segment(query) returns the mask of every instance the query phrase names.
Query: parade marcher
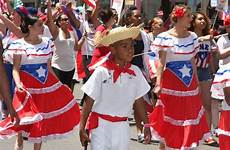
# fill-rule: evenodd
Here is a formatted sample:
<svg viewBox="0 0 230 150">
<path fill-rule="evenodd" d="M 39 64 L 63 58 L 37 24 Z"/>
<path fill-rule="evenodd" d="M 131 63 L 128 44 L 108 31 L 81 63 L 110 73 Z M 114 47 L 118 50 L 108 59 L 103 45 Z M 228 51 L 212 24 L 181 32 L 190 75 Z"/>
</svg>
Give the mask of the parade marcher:
<svg viewBox="0 0 230 150">
<path fill-rule="evenodd" d="M 111 8 L 106 8 L 108 9 L 104 9 L 99 12 L 98 17 L 99 17 L 102 24 L 98 26 L 96 30 L 94 42 L 96 46 L 95 47 L 92 58 L 91 63 L 89 66 L 89 70 L 93 70 L 97 67 L 97 63 L 101 64 L 100 62 L 104 57 L 108 57 L 109 56 L 110 48 L 105 46 L 99 45 L 98 45 L 97 41 L 100 41 L 100 38 L 104 35 L 110 30 L 111 30 L 113 26 L 116 22 L 115 17 Z"/>
<path fill-rule="evenodd" d="M 38 18 L 29 15 L 22 20 L 21 30 L 26 35 L 24 38 L 13 41 L 10 45 L 5 55 L 13 66 L 13 75 L 16 86 L 16 89 L 13 101 L 13 105 L 21 120 L 19 126 L 14 126 L 7 117 L 4 121 L 0 122 L 0 139 L 4 139 L 9 138 L 20 133 L 30 141 L 34 143 L 34 150 L 41 150 L 41 143 L 48 140 L 65 137 L 68 132 L 69 134 L 80 121 L 80 111 L 78 107 L 77 102 L 72 94 L 72 92 L 57 79 L 51 67 L 51 62 L 54 46 L 53 42 L 48 38 L 40 38 L 40 36 L 44 30 L 43 22 Z M 23 142 L 19 139 L 16 143 L 15 150 L 23 150 Z"/>
<path fill-rule="evenodd" d="M 219 68 L 215 76 L 211 89 L 212 97 L 216 99 L 220 99 L 223 100 L 222 104 L 221 117 L 220 115 L 219 127 L 218 131 L 219 137 L 220 150 L 227 150 L 229 149 L 230 141 L 230 123 L 229 125 L 230 117 L 230 35 L 230 15 L 227 15 L 224 21 L 224 25 L 228 35 L 227 35 L 220 37 L 217 43 L 219 51 L 219 59 L 220 57 L 219 64 Z"/>
<path fill-rule="evenodd" d="M 163 21 L 162 19 L 158 17 L 154 17 L 153 19 L 149 21 L 150 31 L 149 35 L 151 42 L 150 49 L 152 53 L 149 53 L 148 56 L 148 60 L 149 74 L 150 79 L 152 83 L 152 87 L 154 87 L 155 82 L 156 84 L 156 80 L 157 74 L 156 76 L 157 71 L 157 67 L 159 59 L 158 51 L 157 50 L 153 44 L 153 40 L 154 41 L 156 36 L 161 33 L 165 31 L 165 29 L 163 25 Z M 152 110 L 155 106 L 157 101 L 157 96 L 154 94 L 152 98 L 152 106 L 151 104 Z M 151 112 L 153 112 L 152 111 L 148 111 Z"/>
<path fill-rule="evenodd" d="M 79 29 L 85 36 L 81 37 L 84 38 L 85 38 L 83 44 L 81 48 L 82 60 L 82 61 L 84 68 L 86 77 L 83 80 L 83 82 L 86 82 L 90 76 L 90 72 L 88 66 L 91 63 L 93 52 L 95 48 L 94 39 L 96 31 L 96 29 L 100 24 L 98 18 L 98 14 L 100 6 L 100 1 L 102 0 L 97 0 L 96 3 L 96 7 L 94 10 L 90 7 L 86 9 L 86 14 L 85 18 L 86 18 L 81 24 Z"/>
<path fill-rule="evenodd" d="M 147 115 L 143 103 L 143 96 L 149 91 L 150 87 L 147 82 L 142 73 L 138 67 L 129 63 L 132 59 L 134 51 L 132 41 L 134 39 L 138 36 L 140 31 L 139 27 L 125 28 L 127 27 L 118 27 L 111 30 L 108 34 L 104 36 L 100 42 L 101 45 L 110 46 L 112 57 L 101 66 L 97 67 L 87 82 L 83 85 L 82 89 L 87 95 L 83 106 L 80 127 L 80 137 L 82 145 L 85 145 L 85 141 L 89 141 L 89 137 L 86 133 L 85 127 L 88 116 L 90 115 L 87 126 L 91 134 L 91 144 L 92 150 L 127 150 L 129 145 L 129 129 L 128 116 L 133 107 L 137 112 L 144 124 L 148 123 Z M 147 143 L 151 140 L 150 128 L 147 127 L 143 129 L 145 134 L 144 138 Z"/>
<path fill-rule="evenodd" d="M 194 62 L 194 57 L 199 47 L 197 36 L 195 33 L 187 31 L 193 18 L 189 7 L 182 5 L 176 5 L 172 11 L 171 18 L 175 26 L 171 29 L 158 35 L 153 43 L 158 50 L 159 54 L 159 58 L 156 84 L 153 91 L 157 94 L 159 98 L 153 112 L 150 114 L 149 119 L 152 130 L 153 136 L 155 136 L 161 141 L 159 149 L 191 149 L 197 147 L 203 138 L 207 138 L 209 134 L 209 130 L 205 116 L 205 111 L 201 103 L 199 92 L 198 82 L 195 63 Z"/>
<path fill-rule="evenodd" d="M 154 17 L 152 20 L 150 20 L 148 24 L 149 24 L 150 30 L 149 36 L 151 41 L 153 42 L 156 36 L 165 30 L 163 21 L 162 19 L 158 17 Z"/>
<path fill-rule="evenodd" d="M 149 37 L 147 33 L 143 30 L 141 30 L 138 36 L 134 41 L 134 55 L 136 55 L 148 52 L 150 51 L 150 46 L 151 42 Z M 142 21 L 141 13 L 140 10 L 138 10 L 136 6 L 130 6 L 126 12 L 125 12 L 123 20 L 124 21 L 126 26 L 137 26 L 141 25 Z M 140 56 L 136 56 L 132 59 L 131 64 L 133 64 L 139 67 L 143 74 L 146 78 L 148 82 L 151 82 L 149 77 L 148 62 L 147 64 L 148 58 L 148 56 L 146 55 L 138 55 Z M 144 137 L 142 132 L 143 130 L 143 126 L 141 123 L 140 119 L 134 110 L 134 117 L 136 122 L 137 132 L 137 136 L 138 142 L 142 142 L 144 141 Z M 144 97 L 145 101 L 144 102 L 146 105 L 147 106 L 152 103 L 151 100 L 151 99 L 147 93 Z"/>
<path fill-rule="evenodd" d="M 17 125 L 18 125 L 20 120 L 17 114 L 14 109 L 12 104 L 12 100 L 11 100 L 12 98 L 10 94 L 9 85 L 8 81 L 7 76 L 5 73 L 5 67 L 4 67 L 2 55 L 0 55 L 0 74 L 1 72 L 0 79 L 0 94 L 5 102 L 5 103 L 7 107 L 11 118 L 11 122 L 14 122 L 16 126 Z M 3 48 L 2 40 L 0 37 L 0 54 L 2 54 Z"/>
<path fill-rule="evenodd" d="M 0 20 L 2 21 L 0 24 L 2 24 L 3 25 L 1 29 L 4 35 L 3 34 L 3 39 L 2 41 L 4 50 L 2 56 L 3 54 L 3 60 L 9 83 L 10 87 L 10 91 L 11 97 L 13 97 L 15 85 L 13 79 L 12 74 L 12 70 L 13 66 L 9 62 L 6 58 L 5 60 L 4 53 L 6 52 L 9 45 L 12 41 L 23 37 L 24 35 L 20 30 L 21 21 L 22 19 L 28 12 L 23 6 L 18 6 L 20 7 L 16 7 L 13 11 L 13 14 L 8 18 L 5 16 L 1 14 L 0 15 Z M 7 107 L 6 106 L 3 101 L 2 106 L 2 113 L 3 111 L 2 117 L 3 119 L 7 117 L 8 113 Z"/>
<path fill-rule="evenodd" d="M 54 43 L 56 47 L 52 59 L 52 66 L 54 71 L 56 75 L 62 83 L 67 85 L 70 89 L 72 87 L 71 85 L 73 77 L 75 70 L 75 51 L 77 51 L 78 44 L 78 40 L 74 33 L 75 32 L 70 31 L 69 28 L 70 25 L 68 21 L 68 17 L 66 15 L 62 14 L 58 17 L 55 24 L 52 18 L 51 1 L 48 1 L 47 18 L 47 24 L 51 32 Z"/>
<path fill-rule="evenodd" d="M 209 34 L 210 29 L 210 25 L 209 20 L 207 16 L 201 12 L 197 12 L 193 15 L 193 19 L 191 23 L 191 31 L 195 32 L 197 34 L 199 43 L 199 49 L 195 57 L 195 63 L 197 67 L 198 78 L 199 82 L 200 91 L 202 103 L 205 109 L 206 113 L 206 118 L 210 129 L 210 131 L 212 127 L 211 124 L 212 120 L 211 103 L 212 103 L 210 90 L 211 88 L 211 83 L 213 79 L 213 76 L 212 76 L 215 72 L 215 67 L 213 59 L 212 44 L 211 46 L 212 42 L 211 41 L 213 36 Z M 218 143 L 210 136 L 209 138 L 205 139 L 205 144 L 212 145 L 214 145 Z"/>
</svg>

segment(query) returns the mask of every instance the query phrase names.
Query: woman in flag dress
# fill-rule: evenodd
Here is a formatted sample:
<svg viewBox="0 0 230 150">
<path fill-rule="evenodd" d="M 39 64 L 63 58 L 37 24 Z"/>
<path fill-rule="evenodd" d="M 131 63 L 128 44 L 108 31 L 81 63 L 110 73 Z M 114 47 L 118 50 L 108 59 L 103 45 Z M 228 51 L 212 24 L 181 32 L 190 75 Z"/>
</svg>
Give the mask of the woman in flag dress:
<svg viewBox="0 0 230 150">
<path fill-rule="evenodd" d="M 192 15 L 190 9 L 185 5 L 175 6 L 172 12 L 171 18 L 175 25 L 173 28 L 168 31 L 162 33 L 157 36 L 153 44 L 155 45 L 159 53 L 159 61 L 157 73 L 157 80 L 154 91 L 159 97 L 156 107 L 149 117 L 153 134 L 161 141 L 160 145 L 160 149 L 191 149 L 197 147 L 202 139 L 208 134 L 209 130 L 205 116 L 205 111 L 202 106 L 199 91 L 196 69 L 193 56 L 194 57 L 199 46 L 196 34 L 187 30 L 192 20 Z"/>
<path fill-rule="evenodd" d="M 16 90 L 14 96 L 13 105 L 20 118 L 20 122 L 19 126 L 15 126 L 10 120 L 10 118 L 6 118 L 4 121 L 0 122 L 0 139 L 4 139 L 9 138 L 22 132 L 23 137 L 27 137 L 29 141 L 34 143 L 34 150 L 41 150 L 41 143 L 50 140 L 64 137 L 73 131 L 74 127 L 78 125 L 80 118 L 80 111 L 76 101 L 69 88 L 63 85 L 57 78 L 53 72 L 51 66 L 51 58 L 53 53 L 54 45 L 50 39 L 46 38 L 40 38 L 39 36 L 44 30 L 42 21 L 35 17 L 31 17 L 27 16 L 23 21 L 21 28 L 23 33 L 27 34 L 24 38 L 13 41 L 8 49 L 6 56 L 13 65 L 13 75 L 16 86 Z M 22 150 L 23 146 L 22 143 L 16 143 L 15 150 Z"/>
<path fill-rule="evenodd" d="M 8 18 L 0 13 L 0 20 L 3 22 L 0 22 L 0 30 L 2 31 L 3 35 L 3 41 L 2 39 L 3 47 L 3 60 L 8 79 L 9 81 L 11 98 L 13 96 L 15 85 L 13 81 L 12 72 L 12 68 L 13 68 L 12 64 L 9 63 L 7 59 L 5 59 L 4 54 L 6 52 L 9 45 L 11 41 L 15 40 L 19 38 L 21 38 L 25 35 L 21 32 L 17 32 L 20 31 L 19 26 L 20 28 L 22 18 L 28 13 L 28 12 L 25 7 L 21 6 L 17 6 L 13 11 L 12 16 L 8 16 L 10 17 Z M 2 104 L 2 117 L 3 119 L 7 117 L 8 113 L 7 107 L 6 106 L 4 102 Z"/>
<path fill-rule="evenodd" d="M 230 145 L 230 123 L 229 125 L 230 119 L 230 15 L 227 15 L 224 21 L 224 25 L 226 30 L 229 34 L 221 37 L 220 38 L 217 43 L 219 51 L 219 59 L 220 57 L 219 64 L 219 68 L 215 76 L 214 80 L 212 84 L 211 91 L 212 95 L 211 96 L 216 99 L 220 99 L 223 100 L 221 113 L 218 132 L 219 136 L 220 150 L 228 150 Z"/>
<path fill-rule="evenodd" d="M 196 33 L 199 38 L 198 37 L 199 45 L 199 50 L 196 55 L 195 58 L 195 62 L 197 69 L 199 83 L 201 96 L 202 103 L 205 109 L 206 113 L 206 118 L 210 129 L 211 131 L 212 123 L 212 115 L 211 106 L 212 104 L 211 95 L 210 91 L 213 78 L 213 74 L 214 74 L 216 70 L 215 69 L 213 53 L 212 46 L 212 40 L 213 36 L 209 34 L 210 29 L 210 25 L 208 17 L 203 13 L 201 12 L 197 12 L 193 14 L 193 19 L 192 21 L 190 30 Z M 209 138 L 205 139 L 205 143 L 209 145 L 216 145 L 217 143 L 211 135 Z"/>
</svg>

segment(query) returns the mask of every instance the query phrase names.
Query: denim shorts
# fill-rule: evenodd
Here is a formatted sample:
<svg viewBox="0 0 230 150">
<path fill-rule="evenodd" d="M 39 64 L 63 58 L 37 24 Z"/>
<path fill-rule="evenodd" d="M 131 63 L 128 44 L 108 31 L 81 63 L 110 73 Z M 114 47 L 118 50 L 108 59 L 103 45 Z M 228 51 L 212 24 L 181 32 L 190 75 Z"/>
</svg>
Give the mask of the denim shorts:
<svg viewBox="0 0 230 150">
<path fill-rule="evenodd" d="M 211 74 L 209 68 L 205 68 L 197 67 L 198 80 L 201 81 L 210 81 L 212 79 Z"/>
</svg>

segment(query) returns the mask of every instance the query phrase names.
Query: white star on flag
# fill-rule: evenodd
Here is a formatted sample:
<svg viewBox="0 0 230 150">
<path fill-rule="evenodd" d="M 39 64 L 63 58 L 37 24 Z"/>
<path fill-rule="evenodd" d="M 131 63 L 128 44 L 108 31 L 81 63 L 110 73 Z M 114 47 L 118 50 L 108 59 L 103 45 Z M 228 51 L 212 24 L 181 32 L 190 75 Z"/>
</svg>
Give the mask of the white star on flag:
<svg viewBox="0 0 230 150">
<path fill-rule="evenodd" d="M 39 79 L 41 77 L 45 77 L 46 70 L 42 68 L 42 66 L 40 66 L 40 68 L 37 70 L 36 71 L 38 74 Z"/>
<path fill-rule="evenodd" d="M 190 70 L 192 69 L 188 68 L 185 64 L 182 69 L 179 69 L 179 70 L 182 74 L 182 78 L 184 78 L 186 76 L 190 77 Z"/>
</svg>

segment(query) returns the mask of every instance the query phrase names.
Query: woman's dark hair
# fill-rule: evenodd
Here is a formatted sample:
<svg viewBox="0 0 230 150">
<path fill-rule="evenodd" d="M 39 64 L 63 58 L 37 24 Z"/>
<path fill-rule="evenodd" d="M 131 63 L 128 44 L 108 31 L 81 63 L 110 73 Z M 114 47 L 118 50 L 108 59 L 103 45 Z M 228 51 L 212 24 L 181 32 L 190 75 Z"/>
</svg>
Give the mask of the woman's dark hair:
<svg viewBox="0 0 230 150">
<path fill-rule="evenodd" d="M 132 16 L 133 15 L 135 10 L 139 10 L 138 9 L 136 6 L 132 5 L 128 7 L 124 12 L 122 16 L 121 25 L 130 25 L 129 21 L 128 23 L 128 18 Z"/>
<path fill-rule="evenodd" d="M 202 32 L 202 36 L 208 35 L 209 34 L 210 26 L 210 22 L 208 17 L 206 17 L 208 16 L 201 12 L 195 12 L 197 13 L 193 14 L 193 18 L 191 24 L 191 26 L 189 30 L 192 31 L 196 30 L 195 29 L 195 25 L 194 27 L 195 21 L 197 18 L 199 14 L 203 16 L 205 20 L 206 24 L 206 26 L 203 30 Z"/>
<path fill-rule="evenodd" d="M 27 33 L 29 33 L 29 25 L 34 25 L 39 19 L 37 17 L 27 16 L 26 17 L 22 19 L 22 22 L 20 26 L 22 32 L 26 34 Z"/>
<path fill-rule="evenodd" d="M 55 21 L 55 23 L 60 29 L 60 22 L 62 18 L 61 19 L 62 15 L 59 15 Z"/>
<path fill-rule="evenodd" d="M 98 15 L 100 19 L 104 24 L 108 22 L 114 15 L 112 9 L 110 8 L 107 8 L 103 9 L 100 11 Z"/>
</svg>

